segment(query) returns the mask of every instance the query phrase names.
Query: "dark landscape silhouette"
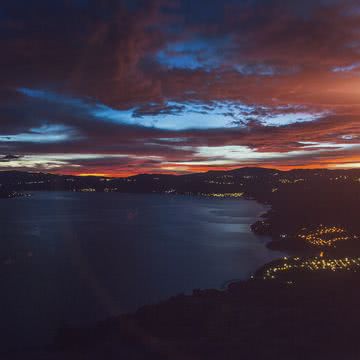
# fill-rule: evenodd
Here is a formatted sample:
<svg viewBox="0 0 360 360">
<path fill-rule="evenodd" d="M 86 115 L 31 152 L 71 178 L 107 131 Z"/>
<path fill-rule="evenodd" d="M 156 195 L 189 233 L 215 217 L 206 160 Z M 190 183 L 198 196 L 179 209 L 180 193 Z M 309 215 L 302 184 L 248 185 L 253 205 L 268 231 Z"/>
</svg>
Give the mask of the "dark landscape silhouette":
<svg viewBox="0 0 360 360">
<path fill-rule="evenodd" d="M 180 295 L 158 304 L 144 306 L 135 313 L 104 321 L 93 327 L 75 329 L 67 328 L 59 329 L 54 345 L 42 352 L 48 359 L 85 357 L 94 359 L 105 353 L 109 359 L 118 357 L 158 359 L 164 358 L 195 359 L 239 358 L 248 359 L 299 359 L 338 358 L 339 354 L 349 359 L 356 358 L 360 353 L 356 338 L 360 314 L 358 308 L 360 297 L 357 284 L 360 279 L 360 225 L 358 218 L 360 207 L 360 170 L 295 170 L 287 172 L 257 168 L 244 168 L 236 170 L 179 176 L 143 175 L 120 179 L 97 177 L 79 177 L 32 173 L 7 172 L 0 175 L 3 190 L 14 196 L 37 190 L 58 190 L 96 192 L 131 192 L 172 194 L 220 198 L 245 197 L 270 205 L 270 210 L 251 227 L 255 233 L 270 235 L 273 241 L 267 245 L 273 249 L 286 250 L 290 255 L 263 266 L 250 280 L 230 283 L 226 290 L 194 290 L 192 295 Z M 40 356 L 33 349 L 27 356 Z"/>
</svg>

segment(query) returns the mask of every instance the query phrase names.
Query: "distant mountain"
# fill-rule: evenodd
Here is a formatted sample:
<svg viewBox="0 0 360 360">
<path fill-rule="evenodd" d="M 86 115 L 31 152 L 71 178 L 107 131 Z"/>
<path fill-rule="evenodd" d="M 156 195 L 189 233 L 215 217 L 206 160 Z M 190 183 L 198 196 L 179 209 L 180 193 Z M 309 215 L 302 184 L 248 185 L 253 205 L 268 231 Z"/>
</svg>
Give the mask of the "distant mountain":
<svg viewBox="0 0 360 360">
<path fill-rule="evenodd" d="M 216 191 L 232 192 L 237 191 L 248 191 L 260 184 L 267 187 L 282 184 L 289 184 L 295 181 L 327 181 L 340 180 L 357 181 L 360 177 L 360 169 L 346 170 L 329 170 L 325 169 L 280 171 L 275 169 L 246 167 L 227 171 L 212 171 L 183 175 L 151 174 L 143 174 L 122 178 L 113 178 L 94 176 L 87 176 L 59 175 L 48 173 L 9 171 L 0 171 L 0 189 L 4 191 L 34 191 L 38 190 L 57 191 L 91 191 L 152 192 L 205 193 Z"/>
</svg>

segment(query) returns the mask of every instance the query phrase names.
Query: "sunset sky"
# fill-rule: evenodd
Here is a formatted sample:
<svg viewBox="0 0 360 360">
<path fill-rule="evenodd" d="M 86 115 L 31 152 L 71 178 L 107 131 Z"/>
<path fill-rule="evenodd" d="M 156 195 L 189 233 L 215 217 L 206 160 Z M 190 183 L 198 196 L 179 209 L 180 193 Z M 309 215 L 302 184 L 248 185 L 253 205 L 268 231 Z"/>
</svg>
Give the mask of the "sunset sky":
<svg viewBox="0 0 360 360">
<path fill-rule="evenodd" d="M 39 171 L 72 174 L 104 174 L 112 176 L 125 176 L 140 173 L 182 173 L 250 166 L 262 166 L 283 169 L 298 168 L 360 168 L 360 1 L 338 0 L 102 0 L 2 0 L 0 6 L 0 169 Z"/>
</svg>

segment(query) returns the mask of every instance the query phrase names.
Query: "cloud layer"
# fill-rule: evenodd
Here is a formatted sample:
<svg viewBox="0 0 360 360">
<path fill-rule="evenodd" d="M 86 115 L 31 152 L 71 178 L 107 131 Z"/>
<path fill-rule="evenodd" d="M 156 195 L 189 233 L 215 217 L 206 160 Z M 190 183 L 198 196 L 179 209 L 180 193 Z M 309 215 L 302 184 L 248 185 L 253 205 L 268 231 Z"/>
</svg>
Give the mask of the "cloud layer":
<svg viewBox="0 0 360 360">
<path fill-rule="evenodd" d="M 0 169 L 25 169 L 80 174 L 98 173 L 121 176 L 146 172 L 179 173 L 231 168 L 248 165 L 284 168 L 301 167 L 352 167 L 360 164 L 360 7 L 356 1 L 338 0 L 292 1 L 268 0 L 169 0 L 107 1 L 79 0 L 75 1 L 5 0 L 0 5 L 0 42 L 2 53 L 0 60 Z"/>
</svg>

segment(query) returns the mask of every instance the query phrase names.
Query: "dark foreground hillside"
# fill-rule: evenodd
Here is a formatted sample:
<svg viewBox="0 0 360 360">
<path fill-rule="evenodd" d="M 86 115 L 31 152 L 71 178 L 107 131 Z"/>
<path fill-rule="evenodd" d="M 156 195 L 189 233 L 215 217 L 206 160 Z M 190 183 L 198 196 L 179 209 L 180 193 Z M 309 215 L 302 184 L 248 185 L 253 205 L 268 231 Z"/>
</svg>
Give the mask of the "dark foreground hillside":
<svg viewBox="0 0 360 360">
<path fill-rule="evenodd" d="M 65 329 L 59 333 L 56 346 L 46 351 L 21 353 L 10 357 L 2 356 L 2 359 L 124 359 L 253 359 L 281 360 L 286 359 L 359 359 L 360 355 L 359 329 L 360 319 L 360 290 L 358 286 L 360 279 L 358 274 L 329 273 L 325 272 L 315 277 L 299 280 L 293 284 L 277 281 L 267 281 L 255 280 L 231 285 L 227 291 L 195 291 L 192 296 L 180 295 L 160 304 L 143 307 L 135 315 L 127 315 L 98 324 L 95 328 L 79 330 Z"/>
</svg>

